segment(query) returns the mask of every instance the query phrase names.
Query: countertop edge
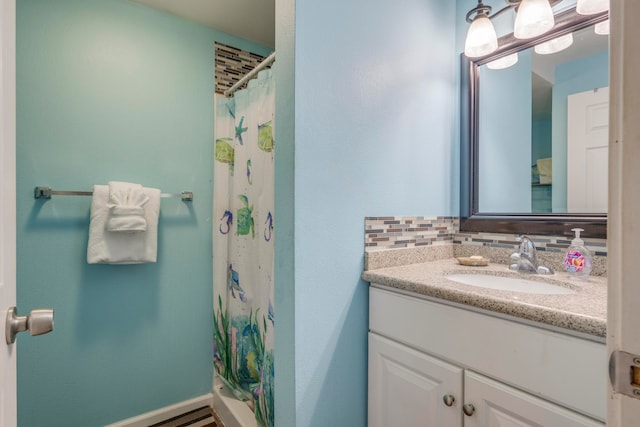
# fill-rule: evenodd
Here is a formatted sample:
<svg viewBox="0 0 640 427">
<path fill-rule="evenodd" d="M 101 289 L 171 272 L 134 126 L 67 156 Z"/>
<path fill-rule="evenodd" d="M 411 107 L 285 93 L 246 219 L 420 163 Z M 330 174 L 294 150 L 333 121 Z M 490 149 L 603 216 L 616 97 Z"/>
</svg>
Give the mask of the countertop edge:
<svg viewBox="0 0 640 427">
<path fill-rule="evenodd" d="M 381 285 L 390 290 L 397 289 L 418 296 L 422 295 L 438 300 L 447 301 L 493 313 L 501 314 L 513 318 L 534 322 L 543 327 L 547 325 L 570 333 L 573 331 L 595 337 L 598 342 L 606 337 L 606 319 L 560 309 L 520 300 L 517 294 L 506 292 L 489 292 L 463 285 L 453 285 L 448 282 L 446 287 L 434 276 L 433 283 L 412 280 L 397 274 L 400 270 L 396 268 L 364 271 L 361 276 L 364 281 Z M 435 263 L 423 263 L 424 268 L 427 269 Z M 413 264 L 413 268 L 420 268 Z"/>
</svg>

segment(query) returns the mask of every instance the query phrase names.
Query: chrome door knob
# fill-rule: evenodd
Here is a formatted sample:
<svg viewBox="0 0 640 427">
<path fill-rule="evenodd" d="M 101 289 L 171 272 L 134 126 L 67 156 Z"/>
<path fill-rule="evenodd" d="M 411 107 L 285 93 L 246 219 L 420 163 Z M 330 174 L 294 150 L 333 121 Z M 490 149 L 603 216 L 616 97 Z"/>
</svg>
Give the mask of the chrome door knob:
<svg viewBox="0 0 640 427">
<path fill-rule="evenodd" d="M 470 404 L 466 404 L 464 405 L 463 406 L 463 410 L 464 414 L 468 416 L 472 416 L 474 414 L 475 410 L 475 409 L 474 405 Z"/>
<path fill-rule="evenodd" d="M 450 407 L 454 404 L 455 400 L 455 397 L 452 395 L 448 394 L 443 396 L 443 401 L 446 406 Z"/>
<path fill-rule="evenodd" d="M 52 331 L 54 326 L 54 309 L 38 309 L 32 310 L 28 316 L 19 316 L 15 307 L 10 307 L 7 311 L 5 326 L 5 340 L 8 345 L 14 343 L 17 333 L 28 330 L 32 336 L 45 334 Z"/>
</svg>

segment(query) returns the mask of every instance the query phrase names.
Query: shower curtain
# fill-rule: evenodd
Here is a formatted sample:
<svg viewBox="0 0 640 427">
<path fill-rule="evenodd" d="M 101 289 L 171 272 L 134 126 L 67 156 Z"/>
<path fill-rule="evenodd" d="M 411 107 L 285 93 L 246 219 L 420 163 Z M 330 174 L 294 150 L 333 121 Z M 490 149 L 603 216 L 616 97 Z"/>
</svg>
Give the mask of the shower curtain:
<svg viewBox="0 0 640 427">
<path fill-rule="evenodd" d="M 273 380 L 274 372 L 273 346 L 274 336 L 273 284 L 274 244 L 273 212 L 274 208 L 274 130 L 275 90 L 271 69 L 259 72 L 257 79 L 250 81 L 247 89 L 236 92 L 233 98 L 216 97 L 216 109 L 214 127 L 215 150 L 214 179 L 213 269 L 214 273 L 214 364 L 217 375 L 236 396 L 252 406 L 257 420 L 261 425 L 271 427 L 274 423 Z"/>
</svg>

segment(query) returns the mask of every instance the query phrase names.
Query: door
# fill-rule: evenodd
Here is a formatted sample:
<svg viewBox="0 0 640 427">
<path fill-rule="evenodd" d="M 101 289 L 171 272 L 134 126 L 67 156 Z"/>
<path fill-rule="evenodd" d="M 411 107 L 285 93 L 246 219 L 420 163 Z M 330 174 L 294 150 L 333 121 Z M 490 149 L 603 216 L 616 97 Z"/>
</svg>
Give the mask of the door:
<svg viewBox="0 0 640 427">
<path fill-rule="evenodd" d="M 464 427 L 528 427 L 552 426 L 573 427 L 604 427 L 604 424 L 539 398 L 473 372 L 465 371 L 464 384 L 465 388 L 464 407 L 465 418 Z"/>
<path fill-rule="evenodd" d="M 462 398 L 462 369 L 418 351 L 369 332 L 369 364 L 368 427 L 414 427 L 420 425 L 427 427 L 435 427 L 446 426 L 451 427 L 462 426 L 461 402 Z"/>
<path fill-rule="evenodd" d="M 568 212 L 583 212 L 602 213 L 607 212 L 608 176 L 608 161 L 609 88 L 605 87 L 575 94 L 568 96 L 567 131 L 567 206 Z"/>
<path fill-rule="evenodd" d="M 640 334 L 638 328 L 640 321 L 640 284 L 640 263 L 638 259 L 640 252 L 640 155 L 640 58 L 638 54 L 638 41 L 640 37 L 640 26 L 636 25 L 640 13 L 640 0 L 619 0 L 611 2 L 610 75 L 611 100 L 610 105 L 609 189 L 608 242 L 608 284 L 607 345 L 609 354 L 620 350 L 640 356 Z M 640 426 L 640 400 L 614 391 L 609 385 L 607 425 L 612 427 Z M 628 380 L 631 367 L 620 367 Z"/>
<path fill-rule="evenodd" d="M 8 307 L 15 306 L 16 298 L 15 282 L 16 278 L 15 195 L 15 32 L 15 0 L 0 0 L 0 131 L 0 320 L 3 327 Z M 0 427 L 12 427 L 17 424 L 16 391 L 16 344 L 7 345 L 2 338 L 0 345 Z"/>
</svg>

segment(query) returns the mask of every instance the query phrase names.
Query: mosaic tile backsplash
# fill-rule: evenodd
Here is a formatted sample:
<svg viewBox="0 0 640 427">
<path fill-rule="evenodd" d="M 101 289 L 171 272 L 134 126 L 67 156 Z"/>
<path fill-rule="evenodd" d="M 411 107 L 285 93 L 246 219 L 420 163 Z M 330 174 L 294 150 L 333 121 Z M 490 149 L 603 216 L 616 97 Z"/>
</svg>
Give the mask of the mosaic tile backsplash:
<svg viewBox="0 0 640 427">
<path fill-rule="evenodd" d="M 509 234 L 483 233 L 477 233 L 459 232 L 455 234 L 453 243 L 456 244 L 478 246 L 483 246 L 513 250 L 517 250 L 520 244 L 516 239 L 517 235 Z M 571 243 L 571 239 L 565 237 L 528 235 L 534 243 L 538 252 L 552 252 L 564 254 Z M 603 256 L 607 256 L 606 239 L 591 239 L 584 237 L 585 246 L 588 248 L 592 255 Z"/>
<path fill-rule="evenodd" d="M 441 216 L 433 217 L 405 217 L 386 216 L 382 217 L 365 217 L 365 251 L 369 252 L 392 249 L 444 244 L 451 244 L 459 223 L 458 218 Z"/>
<path fill-rule="evenodd" d="M 258 65 L 264 58 L 263 56 L 220 43 L 215 42 L 215 93 L 222 94 Z"/>
<path fill-rule="evenodd" d="M 516 240 L 517 235 L 475 232 L 459 232 L 459 218 L 442 216 L 432 217 L 415 217 L 386 216 L 382 217 L 365 217 L 365 251 L 369 252 L 400 248 L 406 248 L 450 243 L 463 245 L 482 246 L 515 250 L 519 248 L 519 244 Z M 572 241 L 566 237 L 552 236 L 542 236 L 528 235 L 534 241 L 537 251 L 564 253 Z M 591 239 L 587 237 L 583 237 L 586 247 L 591 251 L 592 255 L 601 256 L 607 256 L 606 239 Z"/>
<path fill-rule="evenodd" d="M 516 239 L 517 235 L 475 232 L 459 232 L 459 218 L 442 216 L 424 217 L 384 216 L 384 217 L 365 217 L 365 270 L 415 263 L 460 256 L 483 255 L 498 263 L 506 264 L 510 263 L 510 254 L 518 250 L 520 244 Z M 558 272 L 563 270 L 562 259 L 572 239 L 560 236 L 543 236 L 529 235 L 536 247 L 539 261 L 543 265 L 551 267 Z M 592 275 L 606 275 L 606 258 L 607 254 L 606 239 L 595 239 L 583 237 L 586 246 L 593 256 L 593 266 Z"/>
</svg>

